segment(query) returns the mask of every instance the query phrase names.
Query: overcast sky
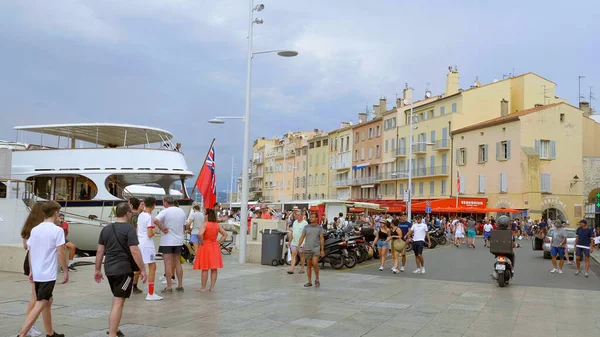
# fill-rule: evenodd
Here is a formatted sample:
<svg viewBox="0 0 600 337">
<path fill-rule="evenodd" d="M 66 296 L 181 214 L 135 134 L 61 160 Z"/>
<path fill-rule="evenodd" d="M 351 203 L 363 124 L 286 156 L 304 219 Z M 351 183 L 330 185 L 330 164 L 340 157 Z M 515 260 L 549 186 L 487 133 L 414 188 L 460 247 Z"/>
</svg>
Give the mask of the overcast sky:
<svg viewBox="0 0 600 337">
<path fill-rule="evenodd" d="M 578 75 L 585 75 L 581 89 L 587 97 L 591 84 L 600 99 L 600 72 L 598 52 L 600 48 L 600 3 L 596 0 L 576 1 L 536 0 L 474 1 L 328 0 L 264 0 L 265 10 L 257 14 L 266 21 L 255 29 L 254 40 L 255 50 L 290 48 L 300 52 L 296 58 L 282 58 L 272 54 L 256 56 L 253 63 L 252 138 L 279 136 L 289 130 L 336 129 L 341 121 L 356 120 L 358 112 L 377 103 L 380 96 L 387 96 L 389 109 L 407 81 L 419 98 L 428 86 L 436 94 L 443 93 L 448 65 L 458 65 L 461 88 L 468 88 L 476 76 L 485 84 L 510 73 L 535 72 L 557 83 L 557 94 L 576 106 L 578 93 Z M 240 116 L 244 113 L 248 0 L 0 0 L 0 139 L 16 140 L 12 126 L 27 124 L 85 122 L 111 122 L 140 124 L 167 129 L 181 142 L 191 171 L 198 172 L 212 137 L 216 138 L 216 161 L 219 190 L 227 189 L 233 156 L 239 173 L 241 168 L 243 124 L 238 120 L 223 125 L 206 124 L 206 120 L 218 115 Z"/>
</svg>

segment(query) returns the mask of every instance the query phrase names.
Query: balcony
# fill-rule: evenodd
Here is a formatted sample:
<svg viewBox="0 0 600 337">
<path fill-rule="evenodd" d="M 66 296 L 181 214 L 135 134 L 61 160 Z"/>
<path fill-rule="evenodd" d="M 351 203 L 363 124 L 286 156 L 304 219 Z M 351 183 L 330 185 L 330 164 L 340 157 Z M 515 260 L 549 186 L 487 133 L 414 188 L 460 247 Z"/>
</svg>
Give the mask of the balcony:
<svg viewBox="0 0 600 337">
<path fill-rule="evenodd" d="M 425 143 L 417 143 L 412 145 L 412 150 L 413 154 L 425 154 L 427 151 L 427 144 Z"/>
<path fill-rule="evenodd" d="M 345 187 L 349 185 L 349 180 L 347 179 L 344 179 L 340 180 L 335 180 L 333 184 L 336 187 Z"/>
<path fill-rule="evenodd" d="M 251 187 L 249 190 L 249 192 L 253 193 L 254 192 L 260 192 L 262 191 L 262 187 Z"/>
<path fill-rule="evenodd" d="M 447 176 L 449 173 L 449 166 L 437 166 L 435 167 L 424 167 L 414 168 L 413 171 L 412 177 L 415 178 L 425 177 L 442 176 Z"/>
<path fill-rule="evenodd" d="M 449 150 L 450 148 L 450 140 L 448 139 L 439 139 L 441 140 L 437 140 L 434 145 L 433 148 L 435 151 L 440 151 Z"/>
<path fill-rule="evenodd" d="M 398 147 L 395 152 L 395 157 L 405 157 L 407 152 L 405 147 Z"/>
<path fill-rule="evenodd" d="M 355 178 L 351 179 L 350 184 L 351 185 L 359 185 L 370 184 L 374 184 L 377 182 L 377 178 L 376 176 L 373 176 L 369 177 L 365 177 Z"/>
<path fill-rule="evenodd" d="M 264 173 L 262 172 L 255 172 L 251 174 L 251 179 L 262 179 L 264 175 Z"/>
<path fill-rule="evenodd" d="M 408 177 L 408 171 L 404 170 L 405 171 L 397 171 L 381 173 L 378 176 L 378 180 L 390 180 L 407 179 Z"/>
</svg>

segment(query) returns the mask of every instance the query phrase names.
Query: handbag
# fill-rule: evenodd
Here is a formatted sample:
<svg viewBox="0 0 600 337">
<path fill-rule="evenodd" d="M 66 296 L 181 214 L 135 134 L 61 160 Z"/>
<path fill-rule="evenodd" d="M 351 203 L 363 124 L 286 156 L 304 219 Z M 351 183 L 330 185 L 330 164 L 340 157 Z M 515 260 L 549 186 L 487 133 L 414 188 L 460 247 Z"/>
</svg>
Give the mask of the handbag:
<svg viewBox="0 0 600 337">
<path fill-rule="evenodd" d="M 28 249 L 25 258 L 23 267 L 24 273 L 24 275 L 29 276 L 30 272 L 29 255 L 29 251 Z"/>
<path fill-rule="evenodd" d="M 124 244 L 120 241 L 115 228 L 115 223 L 112 223 L 111 226 L 117 242 L 121 247 L 125 253 L 129 256 L 131 265 L 133 272 L 137 272 L 140 270 L 131 253 L 130 249 L 127 249 Z"/>
</svg>

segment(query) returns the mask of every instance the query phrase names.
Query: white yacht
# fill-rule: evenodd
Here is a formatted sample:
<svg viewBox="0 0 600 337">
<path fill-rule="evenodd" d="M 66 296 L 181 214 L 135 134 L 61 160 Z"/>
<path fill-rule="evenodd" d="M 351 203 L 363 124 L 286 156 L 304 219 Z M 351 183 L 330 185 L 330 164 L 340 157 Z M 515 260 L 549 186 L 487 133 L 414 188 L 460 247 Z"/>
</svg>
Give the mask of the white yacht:
<svg viewBox="0 0 600 337">
<path fill-rule="evenodd" d="M 188 168 L 183 154 L 173 141 L 173 135 L 167 131 L 151 127 L 119 124 L 93 123 L 91 124 L 74 124 L 19 126 L 14 128 L 19 134 L 27 132 L 27 139 L 31 138 L 29 133 L 35 133 L 39 139 L 39 144 L 8 143 L 0 144 L 12 149 L 12 160 L 11 179 L 31 182 L 31 193 L 35 200 L 54 200 L 60 203 L 66 219 L 70 224 L 69 237 L 80 249 L 92 251 L 96 249 L 98 236 L 102 226 L 114 220 L 114 206 L 132 196 L 157 196 L 172 195 L 177 199 L 180 206 L 188 213 L 194 201 L 187 196 L 185 179 L 194 175 Z M 162 200 L 158 199 L 156 213 L 162 209 Z M 172 190 L 174 183 L 178 183 L 181 190 Z"/>
</svg>

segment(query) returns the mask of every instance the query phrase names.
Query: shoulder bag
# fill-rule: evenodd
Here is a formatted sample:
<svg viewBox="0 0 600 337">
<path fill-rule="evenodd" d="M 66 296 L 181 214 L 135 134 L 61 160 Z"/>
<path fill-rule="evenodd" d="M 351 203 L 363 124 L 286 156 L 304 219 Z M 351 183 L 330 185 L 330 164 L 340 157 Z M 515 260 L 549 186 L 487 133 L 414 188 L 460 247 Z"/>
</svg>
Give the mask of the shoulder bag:
<svg viewBox="0 0 600 337">
<path fill-rule="evenodd" d="M 132 269 L 134 272 L 138 272 L 139 268 L 132 255 L 130 249 L 126 248 L 125 246 L 120 240 L 117 234 L 115 227 L 115 223 L 112 223 L 111 226 L 117 242 L 121 247 L 125 253 L 129 256 Z"/>
</svg>

